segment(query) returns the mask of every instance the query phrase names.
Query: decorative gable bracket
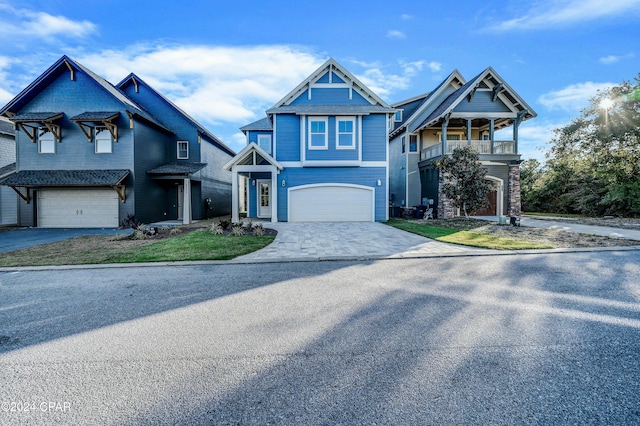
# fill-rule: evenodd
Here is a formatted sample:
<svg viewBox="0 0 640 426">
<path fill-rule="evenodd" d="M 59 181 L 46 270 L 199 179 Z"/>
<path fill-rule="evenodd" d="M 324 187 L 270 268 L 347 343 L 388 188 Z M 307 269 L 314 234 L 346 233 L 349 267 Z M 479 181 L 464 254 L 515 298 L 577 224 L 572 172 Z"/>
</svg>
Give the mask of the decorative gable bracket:
<svg viewBox="0 0 640 426">
<path fill-rule="evenodd" d="M 497 98 L 503 87 L 503 83 L 497 83 L 493 88 L 492 101 L 495 102 Z"/>
<path fill-rule="evenodd" d="M 33 143 L 37 143 L 38 131 L 43 125 L 47 130 L 53 134 L 57 142 L 61 142 L 61 125 L 55 123 L 63 117 L 64 113 L 25 113 L 27 114 L 13 116 L 10 120 L 14 122 L 29 138 Z"/>
<path fill-rule="evenodd" d="M 117 126 L 114 122 L 119 116 L 120 112 L 87 112 L 71 118 L 70 120 L 77 124 L 90 143 L 93 139 L 91 129 L 97 124 L 104 126 L 110 133 L 115 143 L 118 141 L 118 130 Z"/>
</svg>

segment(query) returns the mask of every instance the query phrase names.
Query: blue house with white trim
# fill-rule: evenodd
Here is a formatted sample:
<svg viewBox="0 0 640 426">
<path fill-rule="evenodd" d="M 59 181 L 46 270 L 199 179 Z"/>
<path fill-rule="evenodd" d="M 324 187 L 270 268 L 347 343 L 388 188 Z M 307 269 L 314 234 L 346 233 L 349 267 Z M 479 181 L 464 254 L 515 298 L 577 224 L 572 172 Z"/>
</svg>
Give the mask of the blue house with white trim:
<svg viewBox="0 0 640 426">
<path fill-rule="evenodd" d="M 335 60 L 331 58 L 266 112 L 267 117 L 241 128 L 247 139 L 247 146 L 224 166 L 232 173 L 232 220 L 238 221 L 242 210 L 250 217 L 269 219 L 273 221 L 386 221 L 388 217 L 388 141 L 390 117 L 396 112 Z"/>
<path fill-rule="evenodd" d="M 190 117 L 133 74 L 123 80 L 117 88 L 70 57 L 63 56 L 0 110 L 0 114 L 9 118 L 16 127 L 16 168 L 0 184 L 13 189 L 20 197 L 18 221 L 21 226 L 59 227 L 116 227 L 130 214 L 143 223 L 181 219 L 184 224 L 206 216 L 205 199 L 210 198 L 214 214 L 228 214 L 231 190 L 230 173 L 221 168 L 235 153 Z"/>
</svg>

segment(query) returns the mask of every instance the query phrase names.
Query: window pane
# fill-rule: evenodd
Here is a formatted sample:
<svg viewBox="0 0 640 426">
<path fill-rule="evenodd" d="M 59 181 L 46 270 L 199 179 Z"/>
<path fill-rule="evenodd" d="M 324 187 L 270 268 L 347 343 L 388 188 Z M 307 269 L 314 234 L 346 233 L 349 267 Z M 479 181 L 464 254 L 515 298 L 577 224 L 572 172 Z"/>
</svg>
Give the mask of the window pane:
<svg viewBox="0 0 640 426">
<path fill-rule="evenodd" d="M 112 151 L 111 135 L 106 128 L 96 128 L 95 130 L 96 134 L 95 139 L 95 153 L 111 153 Z"/>
<path fill-rule="evenodd" d="M 55 138 L 52 133 L 47 131 L 48 132 L 43 133 L 39 135 L 39 153 L 55 153 Z"/>
<path fill-rule="evenodd" d="M 325 122 L 323 121 L 311 121 L 311 132 L 314 133 L 324 133 L 325 131 Z"/>
<path fill-rule="evenodd" d="M 314 146 L 324 146 L 325 144 L 325 138 L 324 134 L 312 134 L 311 137 L 311 145 Z"/>
<path fill-rule="evenodd" d="M 344 133 L 349 133 L 353 132 L 353 122 L 351 121 L 339 121 L 339 132 Z"/>
<path fill-rule="evenodd" d="M 339 146 L 352 146 L 353 144 L 353 136 L 350 134 L 340 134 L 339 137 L 338 142 Z"/>
<path fill-rule="evenodd" d="M 258 135 L 258 144 L 260 148 L 264 150 L 268 153 L 271 154 L 271 136 L 269 135 Z"/>
</svg>

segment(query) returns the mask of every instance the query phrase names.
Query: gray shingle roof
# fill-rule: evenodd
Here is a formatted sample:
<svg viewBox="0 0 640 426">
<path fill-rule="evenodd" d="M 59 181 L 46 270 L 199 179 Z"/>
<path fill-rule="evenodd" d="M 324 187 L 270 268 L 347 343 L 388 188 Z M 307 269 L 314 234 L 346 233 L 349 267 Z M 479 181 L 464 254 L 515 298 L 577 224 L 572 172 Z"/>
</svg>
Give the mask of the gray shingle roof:
<svg viewBox="0 0 640 426">
<path fill-rule="evenodd" d="M 117 111 L 87 111 L 75 116 L 70 118 L 71 121 L 100 121 L 110 119 L 119 115 L 120 113 Z"/>
<path fill-rule="evenodd" d="M 242 131 L 259 131 L 261 130 L 268 131 L 272 130 L 272 127 L 271 120 L 267 117 L 264 118 L 257 121 L 244 126 L 239 129 Z"/>
<path fill-rule="evenodd" d="M 29 121 L 35 122 L 46 121 L 54 118 L 64 114 L 61 112 L 29 112 L 17 115 L 9 119 L 15 122 L 31 122 Z"/>
<path fill-rule="evenodd" d="M 0 119 L 0 133 L 10 135 L 15 135 L 14 125 L 10 122 L 2 119 Z"/>
<path fill-rule="evenodd" d="M 147 174 L 152 175 L 188 175 L 196 172 L 200 170 L 205 167 L 207 163 L 186 163 L 169 163 L 158 167 L 151 170 L 147 171 Z"/>
<path fill-rule="evenodd" d="M 16 162 L 12 163 L 2 167 L 0 167 L 0 177 L 7 175 L 7 174 L 15 171 L 16 169 Z"/>
<path fill-rule="evenodd" d="M 267 110 L 267 114 L 276 113 L 310 114 L 327 115 L 351 115 L 358 114 L 381 113 L 392 113 L 396 111 L 395 109 L 382 106 L 372 105 L 287 105 Z"/>
<path fill-rule="evenodd" d="M 119 184 L 131 171 L 124 169 L 113 169 L 111 170 L 21 170 L 10 176 L 0 183 L 1 185 L 16 186 L 24 186 L 29 187 L 38 186 L 111 186 Z"/>
</svg>

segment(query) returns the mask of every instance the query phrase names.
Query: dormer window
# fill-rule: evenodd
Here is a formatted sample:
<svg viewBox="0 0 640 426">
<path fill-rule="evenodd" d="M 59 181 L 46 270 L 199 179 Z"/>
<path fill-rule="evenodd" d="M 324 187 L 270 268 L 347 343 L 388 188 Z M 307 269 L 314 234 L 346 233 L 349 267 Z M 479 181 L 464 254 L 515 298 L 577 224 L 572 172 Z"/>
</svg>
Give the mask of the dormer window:
<svg viewBox="0 0 640 426">
<path fill-rule="evenodd" d="M 94 137 L 95 149 L 95 153 L 100 154 L 105 154 L 112 153 L 112 135 L 106 127 L 100 126 L 96 126 L 94 129 L 95 134 Z"/>
<path fill-rule="evenodd" d="M 402 120 L 402 110 L 398 110 L 400 111 L 396 111 L 394 118 L 394 121 L 397 122 L 401 122 Z"/>
<path fill-rule="evenodd" d="M 189 146 L 188 141 L 178 141 L 177 144 L 177 159 L 188 159 L 189 157 Z"/>
</svg>

